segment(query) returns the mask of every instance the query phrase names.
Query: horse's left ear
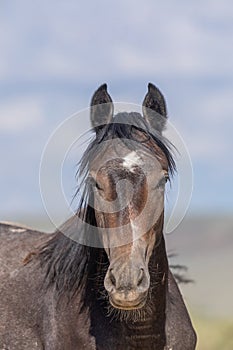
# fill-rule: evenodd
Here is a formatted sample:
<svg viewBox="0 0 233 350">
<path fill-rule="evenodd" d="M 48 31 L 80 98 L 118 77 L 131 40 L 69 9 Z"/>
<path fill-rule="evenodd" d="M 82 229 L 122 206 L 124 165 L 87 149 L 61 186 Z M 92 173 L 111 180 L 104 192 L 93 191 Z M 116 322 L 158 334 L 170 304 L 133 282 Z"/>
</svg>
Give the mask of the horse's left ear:
<svg viewBox="0 0 233 350">
<path fill-rule="evenodd" d="M 152 128 L 156 130 L 161 134 L 165 126 L 167 118 L 167 112 L 165 100 L 162 94 L 158 88 L 150 82 L 148 85 L 148 91 L 144 99 L 143 104 L 143 115 Z"/>
<path fill-rule="evenodd" d="M 96 130 L 100 127 L 109 123 L 110 123 L 113 117 L 113 112 L 114 110 L 112 100 L 110 96 L 107 91 L 107 84 L 103 84 L 97 89 L 92 98 L 91 103 L 91 112 L 90 116 L 91 122 L 92 127 L 96 129 Z"/>
</svg>

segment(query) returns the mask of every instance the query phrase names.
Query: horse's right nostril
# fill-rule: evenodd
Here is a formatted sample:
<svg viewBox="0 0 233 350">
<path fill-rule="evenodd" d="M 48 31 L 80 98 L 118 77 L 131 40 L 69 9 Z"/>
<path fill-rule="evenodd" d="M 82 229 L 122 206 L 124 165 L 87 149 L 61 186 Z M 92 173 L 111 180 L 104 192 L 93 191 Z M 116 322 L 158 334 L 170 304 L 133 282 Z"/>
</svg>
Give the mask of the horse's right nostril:
<svg viewBox="0 0 233 350">
<path fill-rule="evenodd" d="M 111 282 L 114 287 L 116 286 L 116 280 L 112 271 L 112 269 L 110 269 L 109 274 L 109 278 Z"/>
</svg>

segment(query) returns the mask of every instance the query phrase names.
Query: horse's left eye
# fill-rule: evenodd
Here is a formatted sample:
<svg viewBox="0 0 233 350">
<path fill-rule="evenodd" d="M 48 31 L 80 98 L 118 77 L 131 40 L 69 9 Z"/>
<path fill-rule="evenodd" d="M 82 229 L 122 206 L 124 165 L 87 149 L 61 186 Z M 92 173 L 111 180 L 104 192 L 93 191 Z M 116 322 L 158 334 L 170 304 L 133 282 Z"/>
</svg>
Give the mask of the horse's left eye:
<svg viewBox="0 0 233 350">
<path fill-rule="evenodd" d="M 166 175 L 164 177 L 160 179 L 155 188 L 158 189 L 164 188 L 164 187 L 166 183 L 169 179 L 169 177 L 170 176 Z"/>
<path fill-rule="evenodd" d="M 170 179 L 168 174 L 165 174 L 164 179 L 165 177 L 165 182 L 169 181 Z"/>
</svg>

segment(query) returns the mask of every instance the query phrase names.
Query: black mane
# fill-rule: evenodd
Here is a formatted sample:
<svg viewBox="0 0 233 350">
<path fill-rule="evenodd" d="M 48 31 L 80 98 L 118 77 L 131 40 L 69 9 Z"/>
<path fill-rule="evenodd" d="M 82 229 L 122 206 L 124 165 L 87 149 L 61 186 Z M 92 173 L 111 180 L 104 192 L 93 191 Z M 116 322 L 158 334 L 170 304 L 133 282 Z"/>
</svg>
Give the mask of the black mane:
<svg viewBox="0 0 233 350">
<path fill-rule="evenodd" d="M 171 144 L 159 133 L 151 129 L 149 125 L 143 117 L 138 113 L 134 112 L 128 113 L 124 112 L 116 115 L 113 122 L 100 127 L 94 130 L 95 134 L 94 138 L 87 148 L 83 155 L 76 175 L 79 182 L 78 189 L 75 196 L 80 195 L 80 202 L 76 215 L 69 220 L 58 230 L 54 234 L 52 238 L 45 245 L 41 247 L 38 254 L 41 265 L 46 269 L 46 286 L 50 286 L 54 285 L 59 295 L 67 292 L 72 296 L 76 294 L 80 289 L 85 290 L 86 283 L 90 277 L 97 276 L 101 270 L 107 271 L 108 261 L 104 248 L 96 248 L 78 243 L 70 238 L 69 232 L 75 229 L 76 234 L 90 234 L 90 232 L 80 232 L 76 222 L 78 217 L 95 228 L 96 225 L 94 209 L 87 204 L 90 203 L 92 194 L 90 187 L 87 181 L 90 161 L 95 158 L 98 146 L 105 141 L 118 138 L 122 140 L 128 148 L 132 148 L 132 143 L 126 141 L 132 140 L 137 142 L 137 131 L 142 131 L 146 142 L 138 142 L 138 148 L 148 148 L 147 141 L 152 140 L 156 143 L 166 156 L 168 163 L 169 172 L 172 176 L 176 169 L 174 160 L 171 153 Z"/>
</svg>

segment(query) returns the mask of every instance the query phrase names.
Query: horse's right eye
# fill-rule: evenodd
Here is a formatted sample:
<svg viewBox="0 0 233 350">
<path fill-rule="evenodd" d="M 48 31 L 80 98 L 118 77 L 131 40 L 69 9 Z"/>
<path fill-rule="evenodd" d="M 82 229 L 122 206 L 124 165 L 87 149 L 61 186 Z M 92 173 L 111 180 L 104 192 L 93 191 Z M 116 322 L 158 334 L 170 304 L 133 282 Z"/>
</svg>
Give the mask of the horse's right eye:
<svg viewBox="0 0 233 350">
<path fill-rule="evenodd" d="M 102 190 L 102 189 L 98 183 L 98 182 L 95 181 L 95 186 L 98 190 Z"/>
<path fill-rule="evenodd" d="M 99 189 L 97 190 L 102 190 L 102 188 L 94 178 L 90 177 L 89 180 L 89 184 L 94 188 Z"/>
</svg>

